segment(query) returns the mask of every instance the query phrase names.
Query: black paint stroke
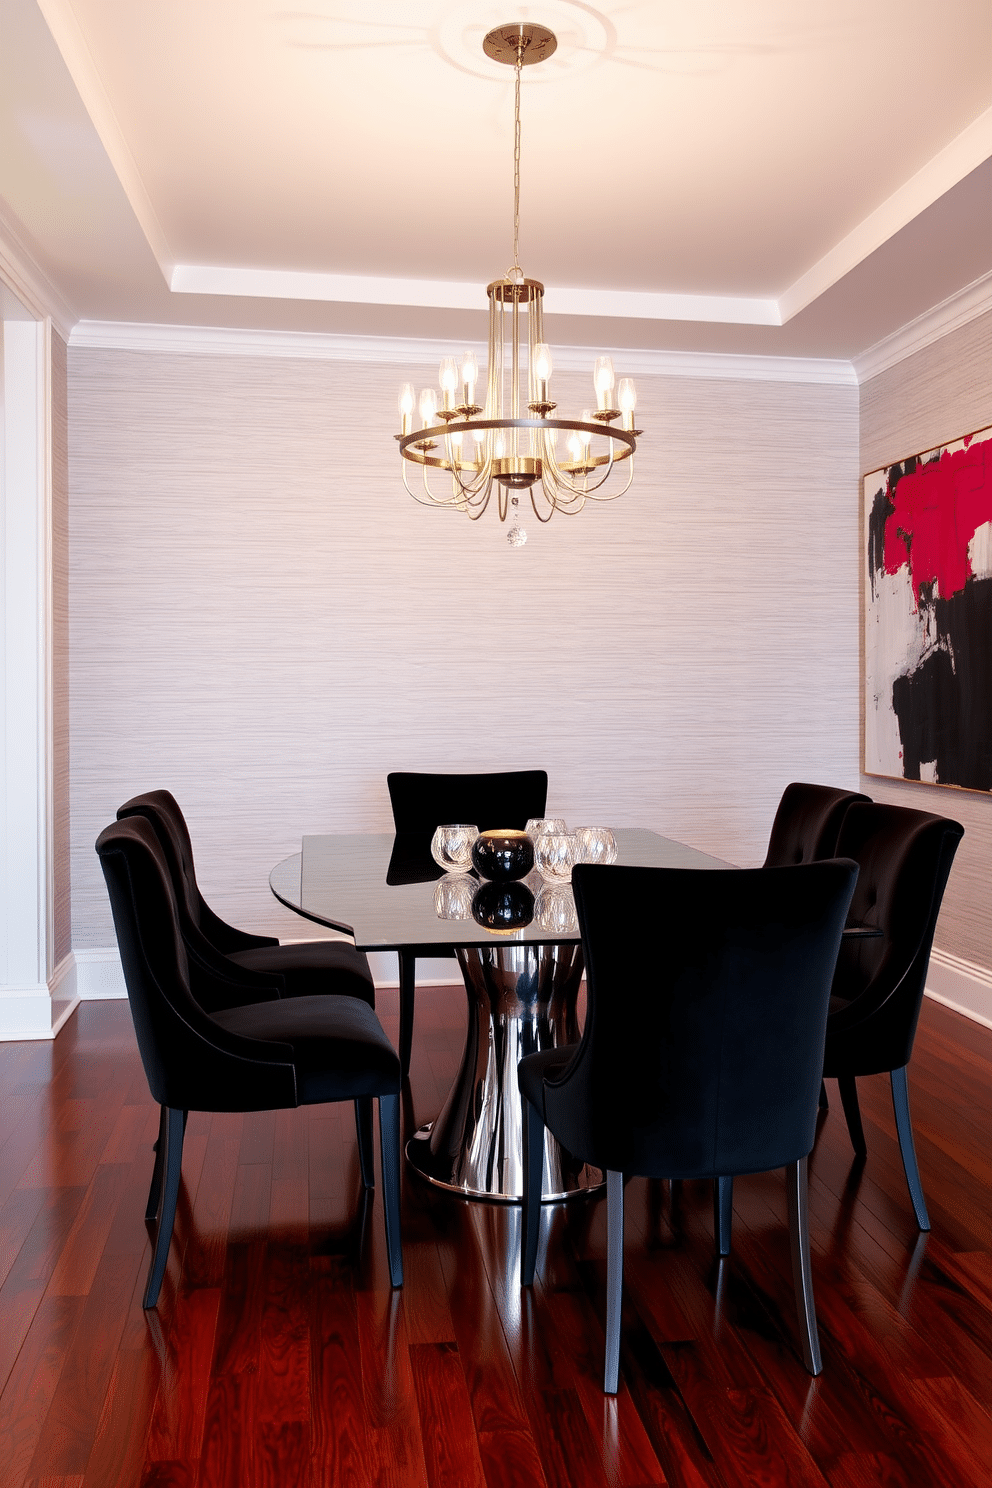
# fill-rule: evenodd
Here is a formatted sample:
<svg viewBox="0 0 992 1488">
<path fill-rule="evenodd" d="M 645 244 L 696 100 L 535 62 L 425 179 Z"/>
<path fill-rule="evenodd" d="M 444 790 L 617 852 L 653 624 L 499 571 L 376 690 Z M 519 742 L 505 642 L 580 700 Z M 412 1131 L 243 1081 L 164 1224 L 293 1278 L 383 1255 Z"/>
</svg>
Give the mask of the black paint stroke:
<svg viewBox="0 0 992 1488">
<path fill-rule="evenodd" d="M 934 764 L 936 782 L 985 791 L 992 791 L 992 729 L 989 724 L 992 707 L 992 578 L 971 578 L 960 593 L 931 601 L 935 618 L 935 646 L 913 671 L 894 680 L 891 703 L 897 717 L 903 752 L 903 774 L 906 779 L 920 780 L 922 763 Z"/>
</svg>

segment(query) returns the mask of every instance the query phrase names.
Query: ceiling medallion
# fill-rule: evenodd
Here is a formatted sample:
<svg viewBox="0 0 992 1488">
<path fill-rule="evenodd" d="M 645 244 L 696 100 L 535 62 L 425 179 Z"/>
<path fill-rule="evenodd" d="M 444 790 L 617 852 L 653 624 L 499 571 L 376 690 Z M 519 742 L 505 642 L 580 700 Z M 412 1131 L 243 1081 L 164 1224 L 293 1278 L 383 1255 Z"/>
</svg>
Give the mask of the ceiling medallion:
<svg viewBox="0 0 992 1488">
<path fill-rule="evenodd" d="M 439 372 L 440 402 L 433 387 L 421 391 L 418 404 L 412 384 L 403 384 L 398 401 L 402 428 L 398 436 L 404 483 L 411 496 L 426 505 L 464 511 L 475 521 L 486 511 L 495 486 L 500 520 L 514 520 L 507 539 L 515 548 L 526 542 L 526 533 L 517 520 L 521 492 L 528 492 L 532 513 L 544 523 L 557 511 L 573 514 L 581 511 L 587 500 L 611 500 L 623 494 L 631 485 L 637 437 L 633 416 L 637 398 L 632 379 L 624 377 L 616 384 L 611 358 L 597 357 L 592 374 L 597 406 L 574 420 L 553 417 L 557 404 L 549 396 L 553 359 L 543 331 L 543 283 L 525 277 L 519 263 L 520 129 L 520 86 L 522 69 L 552 57 L 558 43 L 553 31 L 532 23 L 509 23 L 492 29 L 482 42 L 486 56 L 515 69 L 513 266 L 489 286 L 489 337 L 484 404 L 475 402 L 480 369 L 474 351 L 442 359 Z M 413 430 L 414 408 L 419 409 L 421 429 Z"/>
</svg>

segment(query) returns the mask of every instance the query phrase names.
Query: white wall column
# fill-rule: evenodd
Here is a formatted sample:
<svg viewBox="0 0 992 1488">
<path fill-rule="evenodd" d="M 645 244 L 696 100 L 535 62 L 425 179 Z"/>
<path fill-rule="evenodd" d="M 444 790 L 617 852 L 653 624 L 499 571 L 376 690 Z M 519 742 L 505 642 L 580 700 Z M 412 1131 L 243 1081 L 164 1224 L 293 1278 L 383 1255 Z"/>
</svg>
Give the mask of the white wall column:
<svg viewBox="0 0 992 1488">
<path fill-rule="evenodd" d="M 0 1038 L 51 1038 L 74 1004 L 61 993 L 53 999 L 49 984 L 53 969 L 51 619 L 51 428 L 50 327 L 48 322 L 3 316 L 0 394 L 0 567 L 3 589 L 0 644 L 4 705 L 0 766 Z"/>
</svg>

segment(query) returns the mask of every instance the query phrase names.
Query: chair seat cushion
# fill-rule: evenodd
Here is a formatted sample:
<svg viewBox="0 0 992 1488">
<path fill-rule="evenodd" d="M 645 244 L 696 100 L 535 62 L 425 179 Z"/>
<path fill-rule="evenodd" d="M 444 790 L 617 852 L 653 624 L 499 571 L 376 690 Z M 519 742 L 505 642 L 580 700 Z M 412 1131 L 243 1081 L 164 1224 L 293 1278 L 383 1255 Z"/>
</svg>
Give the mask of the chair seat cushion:
<svg viewBox="0 0 992 1488">
<path fill-rule="evenodd" d="M 542 1051 L 526 1056 L 519 1062 L 517 1069 L 518 1084 L 522 1093 L 541 1115 L 543 1121 L 545 1112 L 543 1083 L 545 1079 L 554 1079 L 563 1072 L 580 1046 L 575 1044 Z"/>
<path fill-rule="evenodd" d="M 230 953 L 227 959 L 248 970 L 277 974 L 284 978 L 285 996 L 291 998 L 331 993 L 359 998 L 374 1008 L 375 990 L 367 956 L 347 941 L 318 940 L 305 942 L 261 947 Z"/>
<path fill-rule="evenodd" d="M 371 1007 L 357 997 L 317 995 L 275 1000 L 222 1010 L 210 1016 L 218 1025 L 241 1036 L 286 1044 L 292 1048 L 297 1077 L 297 1092 L 299 1105 L 400 1093 L 401 1084 L 400 1060 Z"/>
</svg>

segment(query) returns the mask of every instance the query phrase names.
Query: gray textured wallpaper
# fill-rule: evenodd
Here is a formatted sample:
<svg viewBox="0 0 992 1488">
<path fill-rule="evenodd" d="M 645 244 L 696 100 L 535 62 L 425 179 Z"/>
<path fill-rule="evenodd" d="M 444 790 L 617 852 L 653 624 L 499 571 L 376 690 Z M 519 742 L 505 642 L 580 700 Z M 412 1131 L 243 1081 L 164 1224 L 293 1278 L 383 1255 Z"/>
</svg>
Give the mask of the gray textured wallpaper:
<svg viewBox="0 0 992 1488">
<path fill-rule="evenodd" d="M 647 826 L 742 864 L 760 861 L 779 792 L 793 777 L 852 784 L 858 779 L 858 413 L 856 388 L 659 376 L 639 378 L 638 423 L 645 428 L 634 486 L 620 501 L 554 520 L 512 551 L 492 513 L 479 521 L 419 507 L 403 492 L 393 437 L 399 370 L 367 363 L 71 349 L 70 353 L 72 910 L 75 948 L 113 945 L 113 925 L 92 842 L 123 799 L 141 789 L 168 785 L 188 812 L 204 891 L 223 915 L 285 935 L 309 933 L 268 895 L 267 871 L 309 832 L 388 828 L 385 776 L 390 768 L 458 769 L 545 766 L 552 777 L 548 808 L 572 821 Z M 590 400 L 582 378 L 556 377 L 558 401 L 577 410 Z"/>
</svg>

